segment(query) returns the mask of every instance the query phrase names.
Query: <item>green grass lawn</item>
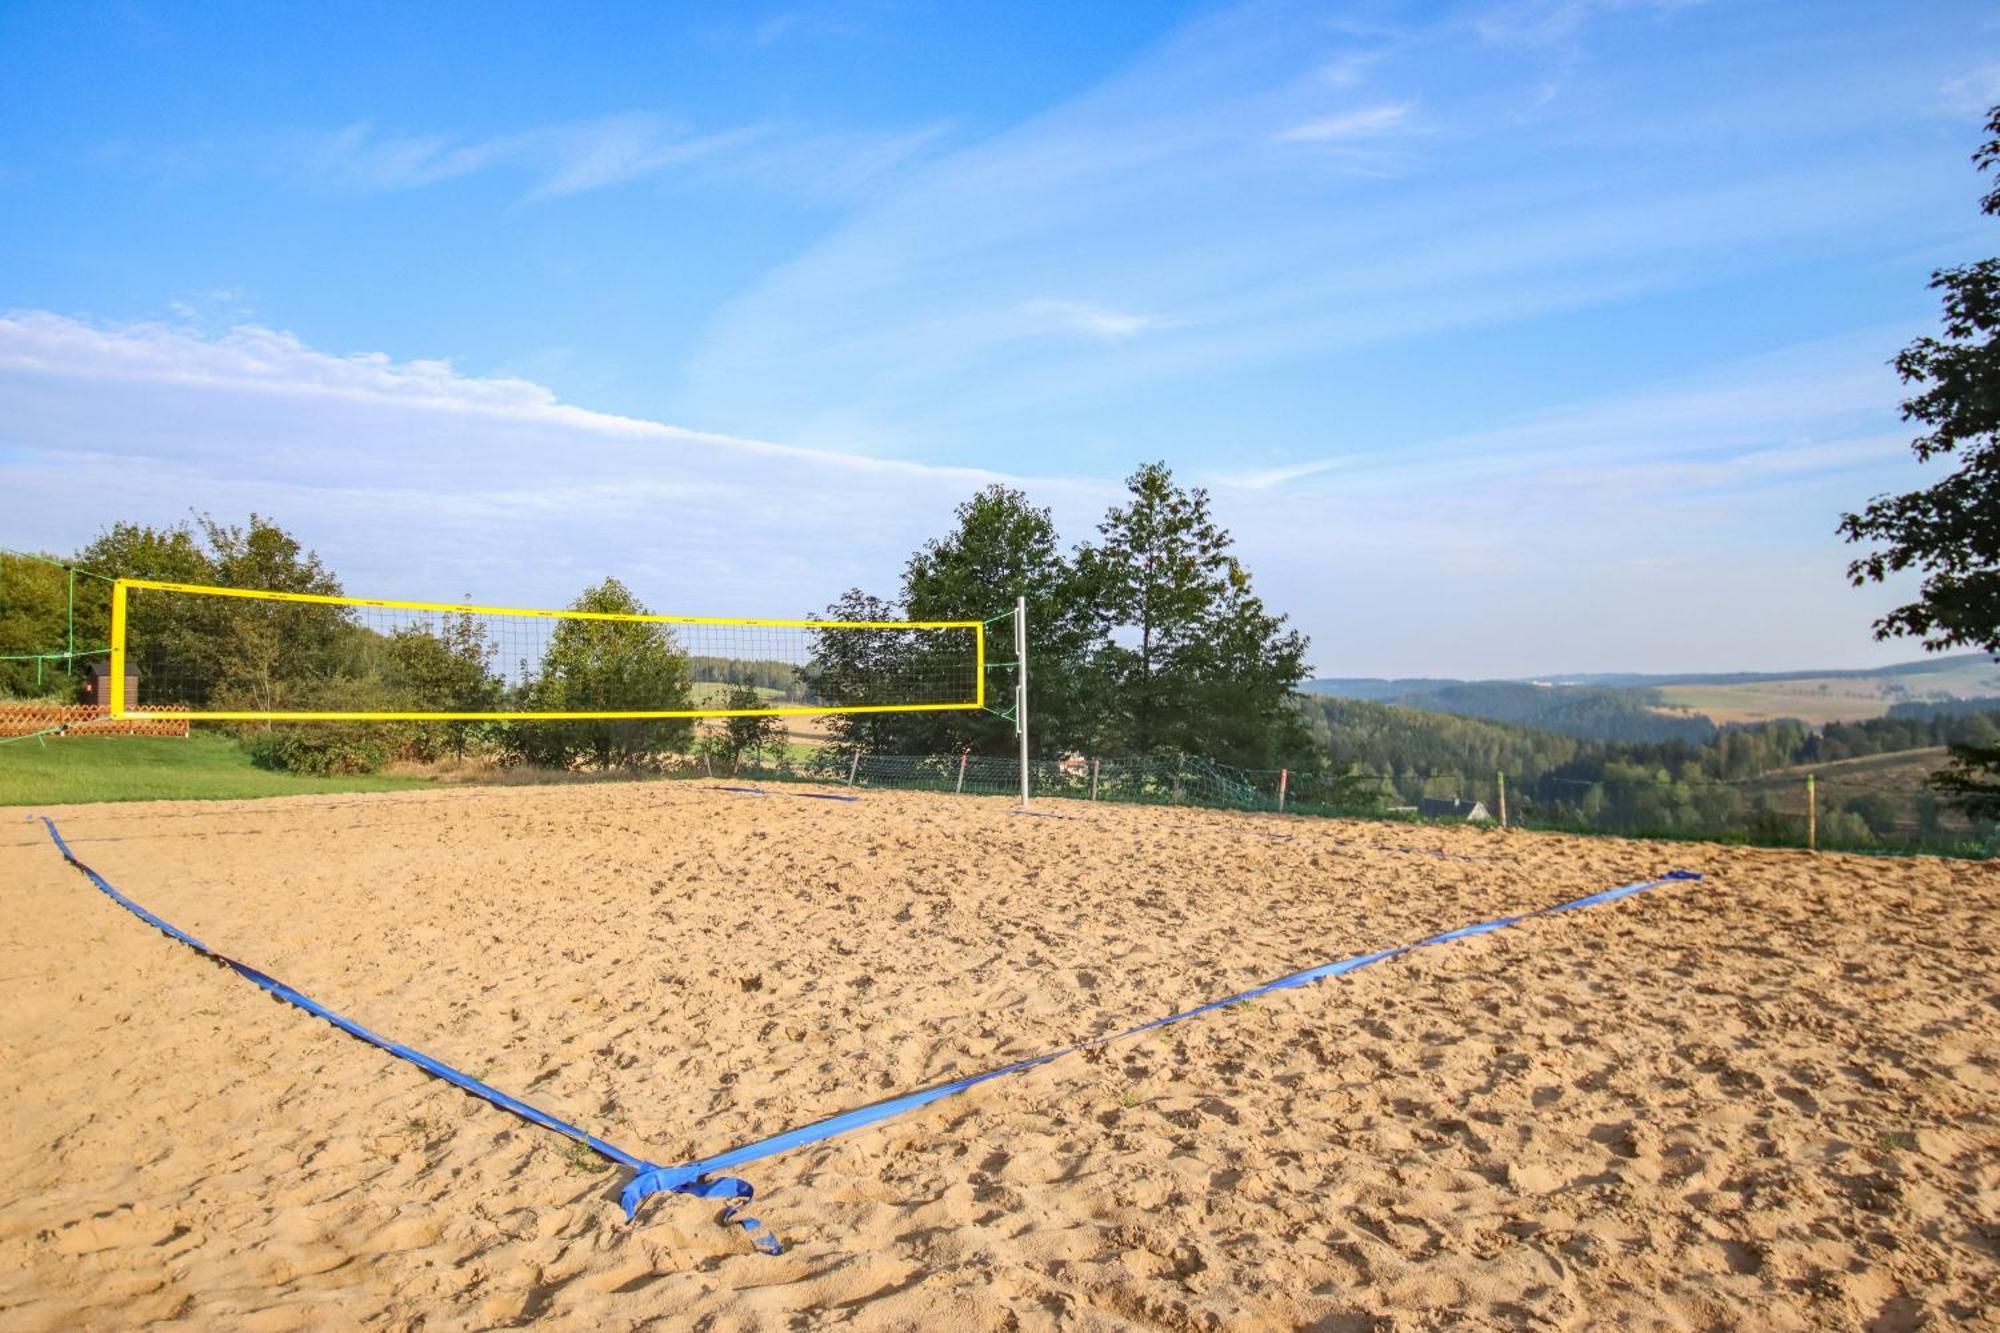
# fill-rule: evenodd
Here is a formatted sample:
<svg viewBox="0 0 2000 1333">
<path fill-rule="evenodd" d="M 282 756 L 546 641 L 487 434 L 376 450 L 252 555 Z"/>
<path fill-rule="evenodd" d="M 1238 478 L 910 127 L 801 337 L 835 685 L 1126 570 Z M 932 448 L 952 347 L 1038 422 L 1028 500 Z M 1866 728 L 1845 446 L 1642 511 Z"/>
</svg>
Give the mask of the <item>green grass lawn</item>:
<svg viewBox="0 0 2000 1333">
<path fill-rule="evenodd" d="M 187 739 L 75 737 L 15 741 L 0 746 L 0 805 L 57 804 L 109 801 L 219 799 L 338 792 L 395 790 L 429 785 L 426 778 L 380 776 L 306 777 L 256 768 L 231 738 L 198 732 Z"/>
</svg>

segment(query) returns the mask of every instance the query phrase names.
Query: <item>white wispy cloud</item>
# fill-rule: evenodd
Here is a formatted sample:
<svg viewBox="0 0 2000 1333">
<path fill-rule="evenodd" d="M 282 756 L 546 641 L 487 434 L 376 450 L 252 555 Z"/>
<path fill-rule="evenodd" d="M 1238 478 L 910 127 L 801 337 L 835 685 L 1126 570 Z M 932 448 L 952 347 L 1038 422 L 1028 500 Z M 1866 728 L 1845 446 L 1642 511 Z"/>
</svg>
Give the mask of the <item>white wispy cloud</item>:
<svg viewBox="0 0 2000 1333">
<path fill-rule="evenodd" d="M 1928 59 L 1843 47 L 1818 64 L 1742 80 L 1760 57 L 1719 47 L 1692 84 L 1679 66 L 1594 68 L 1553 105 L 1536 100 L 1565 59 L 1527 41 L 1495 45 L 1463 15 L 1356 36 L 1314 8 L 1274 3 L 1203 16 L 1098 86 L 1002 134 L 932 153 L 887 181 L 813 248 L 768 273 L 717 313 L 676 387 L 692 411 L 792 440 L 978 455 L 1061 423 L 1073 443 L 1170 433 L 1224 447 L 1245 412 L 1295 458 L 1315 449 L 1315 424 L 1342 413 L 1348 362 L 1358 353 L 1624 305 L 1644 324 L 1646 300 L 1713 290 L 1817 256 L 1857 253 L 1887 233 L 1933 240 L 1943 225 L 1941 157 L 1885 133 L 1844 136 L 1828 162 L 1829 125 L 1882 121 L 1882 103 L 1835 96 L 1855 77 L 1928 99 L 1939 83 Z M 1503 19 L 1570 32 L 1599 10 L 1536 7 Z M 1601 20 L 1678 24 L 1727 14 L 1648 5 Z M 1256 407 L 1274 377 L 1287 382 L 1290 413 Z M 1022 337 L 1023 314 L 1082 337 Z M 1367 97 L 1329 87 L 1327 68 L 1367 83 Z M 1024 310 L 1022 294 L 1085 308 Z M 1172 337 L 1139 322 L 1171 311 Z"/>
<path fill-rule="evenodd" d="M 1939 97 L 1947 114 L 1968 118 L 1982 116 L 2000 100 L 2000 62 L 1988 62 L 1949 80 L 1940 90 Z"/>
<path fill-rule="evenodd" d="M 1338 55 L 1318 67 L 1317 76 L 1326 86 L 1345 89 L 1364 82 L 1371 70 L 1379 63 L 1381 56 L 1377 52 L 1349 51 Z"/>
<path fill-rule="evenodd" d="M 523 378 L 464 375 L 445 361 L 325 353 L 280 330 L 97 324 L 33 310 L 0 318 L 0 476 L 18 519 L 9 543 L 72 550 L 112 519 L 174 522 L 189 510 L 271 513 L 328 556 L 354 593 L 562 604 L 586 582 L 616 572 L 658 608 L 697 614 L 790 614 L 822 606 L 850 584 L 889 591 L 909 550 L 948 526 L 952 506 L 981 484 L 1007 480 L 1054 509 L 1065 534 L 1087 537 L 1134 459 L 1096 476 L 1040 477 L 834 453 L 590 410 Z M 1887 373 L 1858 341 L 1741 363 L 1726 372 L 1503 425 L 1485 437 L 1419 440 L 1395 455 L 1344 454 L 1217 477 L 1183 466 L 1183 481 L 1208 482 L 1267 599 L 1315 637 L 1320 669 L 1337 674 L 1497 673 L 1646 666 L 1727 667 L 1854 661 L 1867 652 L 1865 625 L 1887 599 L 1846 589 L 1830 516 L 1885 474 L 1900 437 L 1869 424 L 1870 379 Z"/>
<path fill-rule="evenodd" d="M 1705 490 L 1805 471 L 1820 473 L 1892 465 L 1907 453 L 1907 440 L 1884 427 L 1893 420 L 1899 384 L 1880 351 L 1909 339 L 1911 327 L 1876 328 L 1731 362 L 1700 373 L 1612 395 L 1584 399 L 1473 431 L 1439 434 L 1398 452 L 1347 452 L 1265 468 L 1216 473 L 1218 485 L 1263 491 L 1338 474 L 1329 484 L 1348 487 L 1399 486 L 1441 478 L 1524 477 L 1565 489 L 1623 490 L 1637 497 L 1654 496 L 1697 481 Z"/>
<path fill-rule="evenodd" d="M 1353 458 L 1321 458 L 1251 470 L 1220 473 L 1214 476 L 1212 483 L 1238 490 L 1264 491 L 1296 481 L 1325 474 L 1355 463 Z"/>
<path fill-rule="evenodd" d="M 242 324 L 212 335 L 194 327 L 145 322 L 104 326 L 40 310 L 0 316 L 0 373 L 39 380 L 112 383 L 192 388 L 234 399 L 246 396 L 342 400 L 359 405 L 577 431 L 606 439 L 634 440 L 895 476 L 941 476 L 977 483 L 997 478 L 997 473 L 818 450 L 597 411 L 566 403 L 544 385 L 519 377 L 464 375 L 443 359 L 394 360 L 380 353 L 336 355 L 314 349 L 289 332 Z"/>
<path fill-rule="evenodd" d="M 677 165 L 698 161 L 758 140 L 766 131 L 750 126 L 701 135 L 656 114 L 634 113 L 477 139 L 386 131 L 364 121 L 321 134 L 298 136 L 290 157 L 290 173 L 301 182 L 330 188 L 366 192 L 421 189 L 501 167 L 517 170 L 530 177 L 529 198 L 555 198 L 628 182 Z"/>
<path fill-rule="evenodd" d="M 486 136 L 391 127 L 367 119 L 336 127 L 244 137 L 147 144 L 124 139 L 99 145 L 89 155 L 93 163 L 180 187 L 248 168 L 300 189 L 347 195 L 372 195 L 425 190 L 488 175 L 518 179 L 523 202 L 555 200 L 651 179 L 672 177 L 703 185 L 733 184 L 818 202 L 850 202 L 938 150 L 954 129 L 948 120 L 878 128 L 855 128 L 766 120 L 702 130 L 689 120 L 656 111 L 639 111 L 536 126 Z"/>
<path fill-rule="evenodd" d="M 696 136 L 667 128 L 648 117 L 620 117 L 579 131 L 559 132 L 550 136 L 557 145 L 548 168 L 530 192 L 530 198 L 556 198 L 620 184 L 650 176 L 674 166 L 705 161 L 755 143 L 770 133 L 762 127 L 745 127 Z"/>
<path fill-rule="evenodd" d="M 751 32 L 751 41 L 757 45 L 768 45 L 779 41 L 799 27 L 804 17 L 801 12 L 794 10 L 775 13 L 757 22 Z"/>
<path fill-rule="evenodd" d="M 0 319 L 0 487 L 42 513 L 22 541 L 70 549 L 115 517 L 172 523 L 193 509 L 277 514 L 330 556 L 357 593 L 410 588 L 567 600 L 586 576 L 629 570 L 657 601 L 725 613 L 731 604 L 779 615 L 820 607 L 851 582 L 883 587 L 907 550 L 947 519 L 953 503 L 1002 474 L 824 452 L 586 409 L 526 379 L 461 375 L 447 361 L 323 353 L 286 332 L 246 326 L 220 334 L 162 324 L 100 325 L 43 312 L 17 312 Z M 1037 486 L 1058 501 L 1073 492 L 1068 482 Z"/>
<path fill-rule="evenodd" d="M 748 32 L 749 43 L 761 47 L 802 38 L 846 37 L 861 31 L 868 26 L 861 11 L 851 4 L 816 4 L 777 11 L 755 22 Z"/>
<path fill-rule="evenodd" d="M 1408 102 L 1377 105 L 1306 121 L 1289 127 L 1273 136 L 1274 143 L 1335 143 L 1378 136 L 1404 126 L 1413 107 Z"/>
<path fill-rule="evenodd" d="M 1471 27 L 1486 41 L 1534 46 L 1545 46 L 1572 41 L 1591 20 L 1620 13 L 1647 13 L 1659 17 L 1706 4 L 1708 0 L 1503 0 L 1470 14 Z"/>
<path fill-rule="evenodd" d="M 1122 341 L 1140 334 L 1175 327 L 1184 322 L 1167 316 L 1123 311 L 1081 302 L 1039 299 L 1028 303 L 1025 308 L 1030 314 L 1041 317 L 1058 328 L 1106 341 Z"/>
</svg>

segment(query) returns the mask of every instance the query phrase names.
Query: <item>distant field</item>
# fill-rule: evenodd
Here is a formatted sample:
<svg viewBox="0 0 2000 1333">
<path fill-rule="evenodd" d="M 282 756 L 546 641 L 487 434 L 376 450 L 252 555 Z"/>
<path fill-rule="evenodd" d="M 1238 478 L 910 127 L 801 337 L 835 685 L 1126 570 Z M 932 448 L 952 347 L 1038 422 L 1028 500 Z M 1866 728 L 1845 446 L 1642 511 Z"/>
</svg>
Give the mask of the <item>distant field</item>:
<svg viewBox="0 0 2000 1333">
<path fill-rule="evenodd" d="M 217 799 L 400 789 L 429 785 L 426 779 L 406 776 L 307 777 L 257 768 L 235 742 L 227 737 L 199 732 L 186 739 L 71 737 L 40 742 L 23 740 L 0 747 L 0 805 L 54 804 L 138 800 Z"/>
<path fill-rule="evenodd" d="M 2000 667 L 1988 660 L 1941 662 L 1937 670 L 1877 676 L 1801 677 L 1730 684 L 1664 684 L 1657 686 L 1663 711 L 1691 711 L 1705 715 L 1718 724 L 1755 722 L 1790 717 L 1818 726 L 1830 722 L 1856 721 L 1882 716 L 1896 703 L 2000 694 Z"/>
<path fill-rule="evenodd" d="M 1830 680 L 1801 679 L 1790 681 L 1735 685 L 1659 686 L 1663 711 L 1687 711 L 1704 715 L 1720 725 L 1794 718 L 1813 725 L 1862 720 L 1883 716 L 1892 704 L 1904 701 L 1906 696 L 1885 696 L 1880 683 L 1852 679 Z"/>
<path fill-rule="evenodd" d="M 737 687 L 727 683 L 702 681 L 692 683 L 692 695 L 697 707 L 721 706 L 731 691 Z M 784 692 L 766 687 L 754 687 L 760 699 L 773 706 L 786 706 Z"/>
</svg>

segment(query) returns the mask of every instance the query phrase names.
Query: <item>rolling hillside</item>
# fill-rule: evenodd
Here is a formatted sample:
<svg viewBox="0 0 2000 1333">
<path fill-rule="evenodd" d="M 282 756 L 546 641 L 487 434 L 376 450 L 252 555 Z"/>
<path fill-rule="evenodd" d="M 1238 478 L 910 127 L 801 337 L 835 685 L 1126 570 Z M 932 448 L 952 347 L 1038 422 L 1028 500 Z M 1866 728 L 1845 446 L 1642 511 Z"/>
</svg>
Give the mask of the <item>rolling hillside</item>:
<svg viewBox="0 0 2000 1333">
<path fill-rule="evenodd" d="M 1932 796 L 1927 800 L 1926 778 L 1949 762 L 1948 750 L 1940 746 L 1778 770 L 1736 783 L 1748 797 L 1762 797 L 1773 809 L 1802 820 L 1805 805 L 1804 772 L 1811 771 L 1816 775 L 1818 798 L 1823 812 L 1843 811 L 1855 802 L 1872 798 L 1886 803 L 1884 829 L 1904 833 L 1920 832 L 1927 817 L 1940 829 L 1962 830 L 1968 827 L 1966 819 Z"/>
<path fill-rule="evenodd" d="M 1713 738 L 1718 728 L 1705 717 L 1662 710 L 1658 694 L 1651 690 L 1507 681 L 1413 680 L 1409 681 L 1313 680 L 1300 687 L 1304 693 L 1535 728 L 1585 740 L 1654 742 L 1680 740 L 1697 746 Z"/>
<path fill-rule="evenodd" d="M 1786 673 L 1585 674 L 1522 680 L 1471 681 L 1439 678 L 1330 678 L 1308 681 L 1301 689 L 1308 694 L 1374 702 L 1541 728 L 1588 740 L 1706 742 L 1720 726 L 1793 718 L 1814 726 L 1882 717 L 1899 706 L 2000 697 L 2000 663 L 1980 652 L 1933 657 L 1871 670 L 1814 670 Z"/>
<path fill-rule="evenodd" d="M 1883 716 L 1896 704 L 1966 699 L 2000 695 L 2000 664 L 1983 654 L 1967 654 L 1919 661 L 1871 673 L 1823 672 L 1715 683 L 1698 680 L 1659 683 L 1656 687 L 1662 706 L 1700 713 L 1719 724 L 1761 721 L 1790 716 L 1815 725 Z"/>
</svg>

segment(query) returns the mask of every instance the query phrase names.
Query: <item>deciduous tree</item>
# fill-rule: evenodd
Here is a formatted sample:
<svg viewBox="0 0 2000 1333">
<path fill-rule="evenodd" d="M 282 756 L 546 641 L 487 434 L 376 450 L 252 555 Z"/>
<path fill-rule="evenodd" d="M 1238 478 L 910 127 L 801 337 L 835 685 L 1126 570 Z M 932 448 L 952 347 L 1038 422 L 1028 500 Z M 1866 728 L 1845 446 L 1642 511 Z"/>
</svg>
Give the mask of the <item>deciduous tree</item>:
<svg viewBox="0 0 2000 1333">
<path fill-rule="evenodd" d="M 692 673 L 687 656 L 663 624 L 642 621 L 565 619 L 557 623 L 526 696 L 529 710 L 544 712 L 595 711 L 668 711 L 692 708 Z M 544 722 L 520 727 L 521 749 L 530 761 L 564 769 L 582 761 L 601 767 L 647 764 L 663 754 L 686 750 L 693 731 L 689 719 L 641 719 L 625 718 Z M 647 610 L 619 580 L 610 576 L 575 599 L 570 610 L 643 616 Z"/>
<path fill-rule="evenodd" d="M 1873 499 L 1861 512 L 1844 515 L 1839 528 L 1848 541 L 1879 544 L 1849 565 L 1849 578 L 1858 587 L 1912 569 L 1923 575 L 1917 599 L 1894 609 L 1875 623 L 1876 637 L 1916 636 L 1932 651 L 1972 645 L 2000 655 L 2000 258 L 1936 270 L 1929 285 L 1942 294 L 1943 335 L 1918 338 L 1893 361 L 1901 380 L 1918 390 L 1902 404 L 1903 417 L 1924 427 L 1911 447 L 1920 463 L 1952 458 L 1958 466 L 1925 489 Z M 1960 746 L 1953 749 L 1955 765 L 1933 781 L 1971 814 L 2000 818 L 2000 748 Z M 1981 171 L 2000 161 L 2000 107 L 1994 107 L 1985 125 L 1989 138 L 1972 159 Z M 2000 184 L 1981 200 L 1984 213 L 2000 217 Z"/>
</svg>

